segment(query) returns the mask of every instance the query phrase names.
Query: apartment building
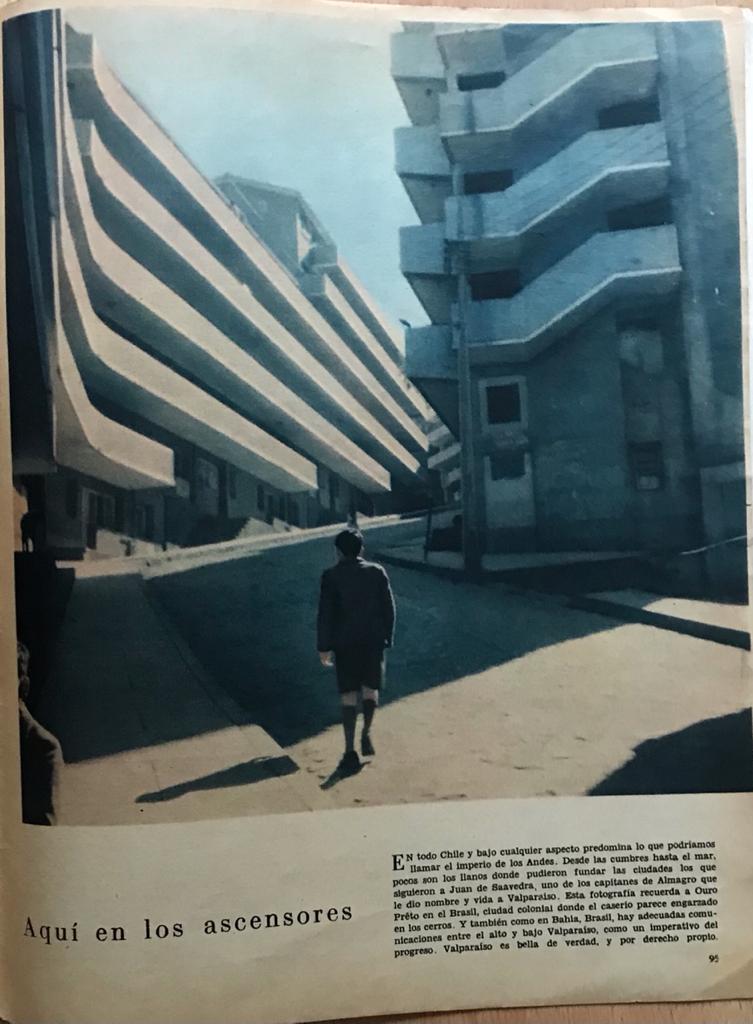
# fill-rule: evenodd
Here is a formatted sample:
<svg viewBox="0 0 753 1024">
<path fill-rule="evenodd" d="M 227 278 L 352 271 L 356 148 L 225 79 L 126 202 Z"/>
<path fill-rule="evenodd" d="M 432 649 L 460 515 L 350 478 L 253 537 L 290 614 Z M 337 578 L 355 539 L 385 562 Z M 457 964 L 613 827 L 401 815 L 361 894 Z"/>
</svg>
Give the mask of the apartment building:
<svg viewBox="0 0 753 1024">
<path fill-rule="evenodd" d="M 28 504 L 35 543 L 60 555 L 119 554 L 211 541 L 264 530 L 302 528 L 345 519 L 352 510 L 370 514 L 402 510 L 422 500 L 427 449 L 424 399 L 404 375 L 400 335 L 338 253 L 336 245 L 297 192 L 226 177 L 215 184 L 205 178 L 107 66 L 92 37 L 75 31 L 58 13 L 45 12 L 14 19 L 4 25 L 8 306 L 14 477 Z"/>
<path fill-rule="evenodd" d="M 461 447 L 465 518 L 476 527 L 481 551 L 674 550 L 727 543 L 746 534 L 737 159 L 722 28 L 711 21 L 642 24 L 460 26 L 408 23 L 393 37 L 392 72 L 411 124 L 396 130 L 396 167 L 421 223 L 401 231 L 401 268 L 427 312 L 431 324 L 406 331 L 406 369 Z M 744 580 L 744 544 L 726 570 Z"/>
</svg>

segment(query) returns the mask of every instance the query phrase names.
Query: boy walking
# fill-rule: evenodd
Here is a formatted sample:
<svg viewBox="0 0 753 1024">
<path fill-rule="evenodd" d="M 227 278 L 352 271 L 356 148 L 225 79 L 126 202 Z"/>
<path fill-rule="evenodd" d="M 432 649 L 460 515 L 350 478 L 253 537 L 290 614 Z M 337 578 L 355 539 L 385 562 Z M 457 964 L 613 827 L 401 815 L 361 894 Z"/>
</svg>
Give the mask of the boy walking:
<svg viewBox="0 0 753 1024">
<path fill-rule="evenodd" d="M 375 754 L 370 732 L 383 680 L 385 648 L 392 646 L 395 620 L 395 604 L 387 574 L 381 566 L 367 561 L 362 557 L 363 539 L 358 531 L 352 528 L 340 532 L 334 540 L 339 562 L 322 573 L 317 626 L 317 646 L 322 665 L 327 666 L 334 664 L 341 703 L 345 745 L 345 751 L 338 770 L 343 775 L 355 774 L 362 765 L 355 749 L 355 739 L 359 693 L 362 701 L 363 725 L 361 737 L 361 754 L 368 757 Z"/>
</svg>

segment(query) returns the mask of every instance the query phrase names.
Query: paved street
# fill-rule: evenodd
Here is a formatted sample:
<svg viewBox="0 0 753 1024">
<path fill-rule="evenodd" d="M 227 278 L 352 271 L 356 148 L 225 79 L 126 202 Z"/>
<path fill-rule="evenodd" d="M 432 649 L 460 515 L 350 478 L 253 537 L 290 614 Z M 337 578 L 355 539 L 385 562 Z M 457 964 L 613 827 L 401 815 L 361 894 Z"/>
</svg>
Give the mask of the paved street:
<svg viewBox="0 0 753 1024">
<path fill-rule="evenodd" d="M 514 595 L 498 584 L 481 587 L 394 567 L 390 572 L 398 605 L 397 643 L 389 655 L 388 687 L 373 730 L 377 756 L 353 779 L 331 777 L 342 748 L 333 671 L 320 668 L 315 651 L 315 615 L 320 571 L 331 561 L 331 537 L 272 548 L 228 561 L 175 560 L 148 579 L 103 575 L 76 581 L 58 652 L 58 688 L 48 700 L 52 726 L 61 737 L 67 761 L 66 821 L 169 820 L 314 808 L 480 797 L 751 788 L 748 702 L 744 651 L 666 631 L 565 608 L 552 599 Z"/>
</svg>

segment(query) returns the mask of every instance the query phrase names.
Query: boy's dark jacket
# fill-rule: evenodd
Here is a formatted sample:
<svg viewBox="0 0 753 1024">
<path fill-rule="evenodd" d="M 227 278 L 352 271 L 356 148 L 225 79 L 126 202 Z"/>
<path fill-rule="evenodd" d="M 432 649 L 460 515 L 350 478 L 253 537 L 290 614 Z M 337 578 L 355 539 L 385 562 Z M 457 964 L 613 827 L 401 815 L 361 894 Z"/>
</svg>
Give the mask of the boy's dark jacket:
<svg viewBox="0 0 753 1024">
<path fill-rule="evenodd" d="M 317 629 L 317 646 L 319 651 L 328 651 L 352 647 L 381 649 L 392 645 L 395 621 L 395 604 L 387 574 L 381 566 L 358 557 L 341 560 L 337 565 L 324 571 L 321 581 Z"/>
</svg>

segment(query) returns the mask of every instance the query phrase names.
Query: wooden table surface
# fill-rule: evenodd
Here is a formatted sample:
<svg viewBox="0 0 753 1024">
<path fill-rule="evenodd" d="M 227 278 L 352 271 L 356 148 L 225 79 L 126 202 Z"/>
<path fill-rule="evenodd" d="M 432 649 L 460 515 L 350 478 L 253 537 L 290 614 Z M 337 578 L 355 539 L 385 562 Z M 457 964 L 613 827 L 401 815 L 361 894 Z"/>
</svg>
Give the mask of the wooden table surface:
<svg viewBox="0 0 753 1024">
<path fill-rule="evenodd" d="M 753 1024 L 753 999 L 718 1002 L 667 1003 L 549 1007 L 486 1010 L 354 1019 L 346 1024 L 458 1024 Z M 659 8 L 700 6 L 753 7 L 753 0 L 729 0 L 717 3 L 712 0 L 649 0 L 643 3 L 633 3 L 617 0 L 602 3 L 586 0 L 507 0 L 503 3 L 496 0 L 456 0 L 451 4 L 443 0 L 411 0 L 413 6 L 455 7 L 532 10 L 580 10 L 614 8 L 647 7 Z M 359 0 L 363 3 L 375 2 L 401 4 L 403 0 Z"/>
<path fill-rule="evenodd" d="M 360 1018 L 338 1024 L 751 1024 L 753 1020 L 753 999 L 719 1002 L 576 1006 L 506 1009 L 399 1016 Z"/>
</svg>

